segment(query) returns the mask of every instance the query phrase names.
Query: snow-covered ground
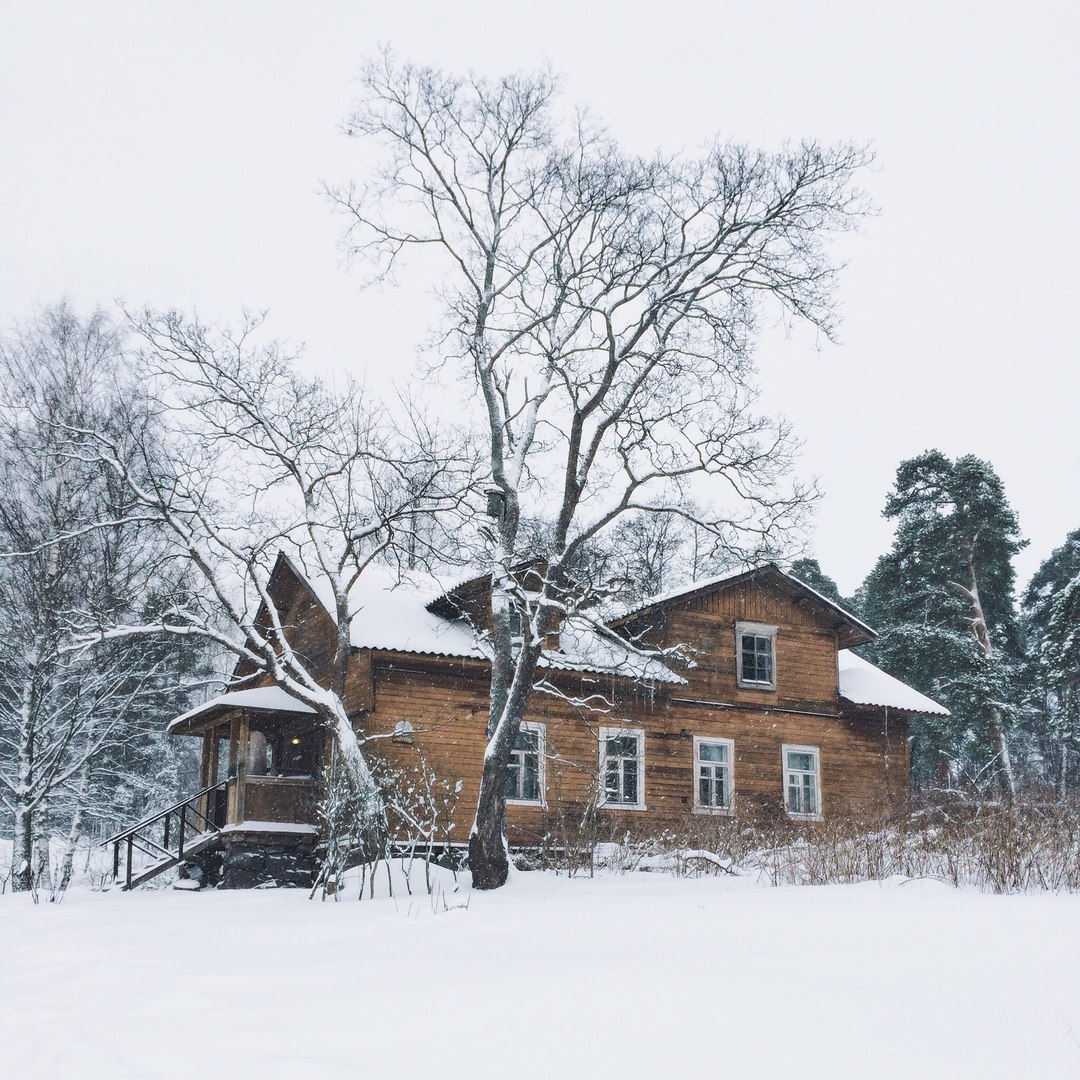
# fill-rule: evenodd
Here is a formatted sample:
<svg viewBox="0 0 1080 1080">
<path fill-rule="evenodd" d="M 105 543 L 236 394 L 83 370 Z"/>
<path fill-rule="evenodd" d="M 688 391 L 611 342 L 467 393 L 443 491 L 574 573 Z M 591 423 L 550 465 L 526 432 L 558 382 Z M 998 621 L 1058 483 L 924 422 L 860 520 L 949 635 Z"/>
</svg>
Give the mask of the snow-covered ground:
<svg viewBox="0 0 1080 1080">
<path fill-rule="evenodd" d="M 20 1078 L 359 1077 L 397 1078 L 576 1077 L 1080 1077 L 1080 895 L 993 896 L 926 881 L 776 888 L 729 877 L 690 880 L 645 873 L 577 879 L 520 872 L 502 892 L 317 903 L 298 891 L 96 893 L 73 889 L 61 905 L 32 905 L 26 896 L 0 895 L 0 1074 Z"/>
</svg>

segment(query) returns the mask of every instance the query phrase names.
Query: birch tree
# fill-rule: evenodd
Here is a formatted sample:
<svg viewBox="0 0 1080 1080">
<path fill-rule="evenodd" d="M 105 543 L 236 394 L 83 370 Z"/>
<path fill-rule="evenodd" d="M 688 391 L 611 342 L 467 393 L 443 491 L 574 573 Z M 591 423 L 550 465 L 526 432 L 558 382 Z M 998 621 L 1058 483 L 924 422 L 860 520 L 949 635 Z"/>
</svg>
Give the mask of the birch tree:
<svg viewBox="0 0 1080 1080">
<path fill-rule="evenodd" d="M 299 373 L 295 356 L 279 343 L 261 341 L 261 316 L 246 317 L 238 330 L 203 325 L 176 312 L 145 311 L 128 318 L 140 345 L 139 415 L 152 416 L 170 432 L 163 451 L 136 417 L 119 437 L 95 427 L 68 428 L 74 452 L 82 461 L 105 465 L 122 484 L 138 515 L 166 533 L 177 555 L 196 571 L 203 588 L 164 608 L 154 620 L 83 627 L 86 642 L 155 634 L 207 640 L 233 659 L 244 680 L 268 680 L 313 709 L 331 737 L 336 769 L 356 808 L 359 846 L 375 850 L 386 836 L 385 808 L 358 732 L 342 701 L 351 647 L 351 590 L 368 565 L 403 550 L 410 561 L 446 547 L 445 534 L 471 480 L 468 451 L 426 424 L 419 412 L 402 401 L 390 421 L 385 410 L 353 382 L 338 388 Z M 271 577 L 281 552 L 328 589 L 334 638 L 330 664 L 320 666 L 296 646 L 297 628 L 286 623 L 271 593 Z"/>
<path fill-rule="evenodd" d="M 572 579 L 578 553 L 630 513 L 690 517 L 736 559 L 771 550 L 805 504 L 807 491 L 779 483 L 791 464 L 792 444 L 787 426 L 756 415 L 752 346 L 760 304 L 769 300 L 775 312 L 832 334 L 835 266 L 827 247 L 829 236 L 851 226 L 866 207 L 851 181 L 869 157 L 863 148 L 802 143 L 771 153 L 717 140 L 699 154 L 634 156 L 583 115 L 564 121 L 554 79 L 541 73 L 488 80 L 398 64 L 387 54 L 365 68 L 361 99 L 345 124 L 348 134 L 376 140 L 383 152 L 382 167 L 368 183 L 331 192 L 347 221 L 346 246 L 373 261 L 379 275 L 394 273 L 403 253 L 423 251 L 439 268 L 444 317 L 440 360 L 455 365 L 475 386 L 478 422 L 487 450 L 489 524 L 484 533 L 491 580 L 491 693 L 482 783 L 470 844 L 470 866 L 477 888 L 499 887 L 507 878 L 504 782 L 514 740 L 534 687 L 546 636 L 568 613 L 586 606 Z M 543 551 L 521 551 L 522 516 L 552 522 Z M 513 571 L 522 555 L 539 556 L 545 569 L 538 584 L 526 590 Z"/>
</svg>

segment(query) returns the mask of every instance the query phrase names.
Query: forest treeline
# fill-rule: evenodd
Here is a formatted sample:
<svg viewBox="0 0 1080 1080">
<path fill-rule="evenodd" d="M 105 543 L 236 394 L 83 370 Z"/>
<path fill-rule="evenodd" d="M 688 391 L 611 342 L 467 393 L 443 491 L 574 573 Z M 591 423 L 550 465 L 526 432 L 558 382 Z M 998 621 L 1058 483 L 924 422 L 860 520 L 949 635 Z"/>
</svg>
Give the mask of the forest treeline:
<svg viewBox="0 0 1080 1080">
<path fill-rule="evenodd" d="M 214 634 L 242 636 L 218 602 L 195 583 L 188 552 L 118 479 L 116 464 L 88 451 L 78 432 L 111 433 L 110 447 L 128 452 L 127 466 L 153 485 L 179 482 L 164 466 L 193 417 L 184 407 L 165 414 L 139 395 L 126 373 L 138 370 L 128 331 L 100 311 L 83 318 L 63 303 L 42 312 L 3 340 L 0 356 L 4 385 L 0 457 L 0 620 L 0 782 L 5 834 L 16 838 L 15 855 L 47 881 L 50 871 L 68 878 L 79 844 L 190 793 L 197 784 L 197 768 L 186 741 L 167 737 L 166 722 L 228 678 L 232 659 Z M 930 451 L 900 464 L 881 511 L 896 524 L 894 540 L 854 595 L 846 598 L 813 558 L 787 560 L 790 572 L 875 627 L 879 637 L 861 651 L 881 667 L 947 705 L 950 717 L 918 717 L 912 725 L 913 790 L 920 795 L 948 790 L 995 796 L 1031 793 L 1065 798 L 1080 781 L 1077 738 L 1080 727 L 1080 529 L 1069 534 L 1019 594 L 1012 560 L 1027 542 L 991 463 Z M 632 603 L 669 587 L 731 570 L 731 556 L 688 518 L 641 513 L 627 516 L 603 542 L 587 546 L 574 563 L 577 578 L 604 585 L 613 602 Z M 470 562 L 468 530 L 439 530 L 433 522 L 440 509 L 406 500 L 391 543 L 374 540 L 362 549 L 369 556 L 409 567 L 445 568 Z M 266 561 L 288 538 L 289 527 L 262 522 L 257 544 L 243 558 Z M 543 549 L 549 523 L 527 520 L 521 557 Z M 229 493 L 226 485 L 186 513 L 208 515 Z M 233 583 L 239 605 L 259 596 L 240 574 Z M 472 480 L 463 470 L 455 513 L 464 514 Z M 187 457 L 201 484 L 214 485 L 215 473 Z M 53 868 L 45 855 L 47 837 L 53 837 Z M 206 633 L 182 633 L 198 622 Z"/>
</svg>

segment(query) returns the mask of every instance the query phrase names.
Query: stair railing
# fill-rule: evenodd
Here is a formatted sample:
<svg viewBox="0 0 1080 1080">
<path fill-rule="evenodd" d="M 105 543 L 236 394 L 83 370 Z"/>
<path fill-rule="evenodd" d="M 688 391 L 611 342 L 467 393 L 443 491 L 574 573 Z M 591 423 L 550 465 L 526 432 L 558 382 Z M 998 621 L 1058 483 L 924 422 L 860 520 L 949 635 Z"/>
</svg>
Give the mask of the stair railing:
<svg viewBox="0 0 1080 1080">
<path fill-rule="evenodd" d="M 183 860 L 186 842 L 189 838 L 189 830 L 200 836 L 221 830 L 209 816 L 212 812 L 210 794 L 227 788 L 229 780 L 223 780 L 213 785 L 207 786 L 186 799 L 153 814 L 102 842 L 102 846 L 113 846 L 113 879 L 120 880 L 121 846 L 125 848 L 125 890 L 132 888 L 133 858 L 135 850 L 160 860 L 164 869 Z M 162 822 L 160 842 L 148 833 Z M 205 796 L 208 814 L 199 808 Z"/>
</svg>

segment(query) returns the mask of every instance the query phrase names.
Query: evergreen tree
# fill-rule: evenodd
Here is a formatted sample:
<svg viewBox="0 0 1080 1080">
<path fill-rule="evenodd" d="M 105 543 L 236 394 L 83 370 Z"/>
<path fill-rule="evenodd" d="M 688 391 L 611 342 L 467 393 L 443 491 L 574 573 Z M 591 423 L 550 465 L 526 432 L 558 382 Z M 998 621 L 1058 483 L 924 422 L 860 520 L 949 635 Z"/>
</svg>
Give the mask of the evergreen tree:
<svg viewBox="0 0 1080 1080">
<path fill-rule="evenodd" d="M 1059 792 L 1063 797 L 1068 788 L 1070 756 L 1075 757 L 1080 741 L 1080 530 L 1075 530 L 1039 567 L 1023 596 L 1022 614 L 1040 699 L 1047 758 L 1056 758 L 1055 769 Z"/>
<path fill-rule="evenodd" d="M 939 772 L 947 762 L 949 779 L 977 783 L 992 775 L 1011 793 L 1016 785 L 1009 737 L 1022 713 L 1020 669 L 1025 660 L 1014 599 L 1015 577 L 1011 558 L 1026 545 L 1000 480 L 989 463 L 969 454 L 953 461 L 935 449 L 900 464 L 894 489 L 887 498 L 884 515 L 898 523 L 892 550 L 879 561 L 862 588 L 863 614 L 881 635 L 869 651 L 888 670 L 944 702 L 953 714 L 948 718 L 926 719 L 914 725 L 916 777 Z"/>
<path fill-rule="evenodd" d="M 811 558 L 800 558 L 791 563 L 790 574 L 822 595 L 847 609 L 851 609 L 851 603 L 843 598 L 835 581 L 823 572 L 817 559 Z"/>
</svg>

